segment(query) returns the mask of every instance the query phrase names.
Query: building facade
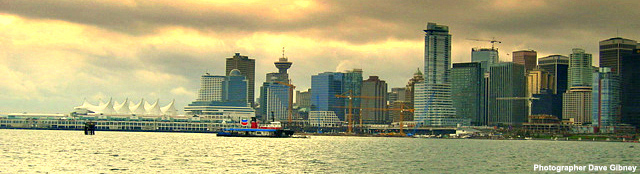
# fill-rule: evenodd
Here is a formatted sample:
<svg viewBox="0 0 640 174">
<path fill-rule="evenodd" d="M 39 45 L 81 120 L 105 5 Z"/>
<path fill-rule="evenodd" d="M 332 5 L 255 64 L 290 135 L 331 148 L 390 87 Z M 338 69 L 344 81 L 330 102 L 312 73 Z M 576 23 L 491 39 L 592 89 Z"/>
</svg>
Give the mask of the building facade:
<svg viewBox="0 0 640 174">
<path fill-rule="evenodd" d="M 201 76 L 201 86 L 199 90 L 198 97 L 195 101 L 222 101 L 223 92 L 223 86 L 222 84 L 226 77 L 225 76 L 221 76 L 211 75 L 209 73 L 205 73 L 205 74 Z"/>
<path fill-rule="evenodd" d="M 527 71 L 534 70 L 532 69 L 536 68 L 537 62 L 537 52 L 533 50 L 523 50 L 519 51 L 514 51 L 512 54 L 512 62 L 523 65 L 525 66 L 525 70 Z"/>
<path fill-rule="evenodd" d="M 235 53 L 234 57 L 226 58 L 226 68 L 225 75 L 229 75 L 233 69 L 237 69 L 247 78 L 248 86 L 247 103 L 250 103 L 252 107 L 255 106 L 255 90 L 255 59 L 249 59 L 248 56 L 243 56 L 239 53 Z"/>
<path fill-rule="evenodd" d="M 568 120 L 579 125 L 586 124 L 590 124 L 592 120 L 592 90 L 591 86 L 593 77 L 592 58 L 591 54 L 585 53 L 584 49 L 574 48 L 570 57 L 568 72 L 568 85 L 569 89 L 563 96 L 563 120 Z"/>
<path fill-rule="evenodd" d="M 344 93 L 343 88 L 344 74 L 339 72 L 326 72 L 315 75 L 313 75 L 311 84 L 312 88 L 311 95 L 311 111 L 332 111 L 340 120 L 345 121 L 345 108 L 344 110 L 345 99 L 336 97 L 336 95 L 340 95 Z"/>
<path fill-rule="evenodd" d="M 592 54 L 585 53 L 584 49 L 579 48 L 575 48 L 571 50 L 573 52 L 570 56 L 569 66 L 568 71 L 568 87 L 587 87 L 591 86 L 592 80 L 593 71 L 592 64 Z"/>
<path fill-rule="evenodd" d="M 493 48 L 472 48 L 471 58 L 472 62 L 476 62 L 481 63 L 482 69 L 486 72 L 488 72 L 488 66 L 493 65 L 491 64 L 499 63 L 499 57 L 498 50 Z"/>
<path fill-rule="evenodd" d="M 489 88 L 488 92 L 489 94 L 488 105 L 489 109 L 488 116 L 488 125 L 517 125 L 526 121 L 527 111 L 526 100 L 522 98 L 526 97 L 525 83 L 526 84 L 524 73 L 525 73 L 524 65 L 511 62 L 504 62 L 490 66 Z"/>
<path fill-rule="evenodd" d="M 461 118 L 470 119 L 472 125 L 486 125 L 486 116 L 484 94 L 484 71 L 482 68 L 482 63 L 476 62 L 471 63 L 454 63 L 452 71 L 452 84 L 453 102 L 456 109 L 456 114 Z"/>
<path fill-rule="evenodd" d="M 450 78 L 451 68 L 451 37 L 448 26 L 442 25 L 438 25 L 435 23 L 428 23 L 425 32 L 424 73 L 424 82 L 416 89 L 414 106 L 415 106 L 414 120 L 421 122 L 427 125 L 436 126 L 454 126 L 458 124 L 455 123 L 456 115 L 451 96 L 451 82 Z"/>
<path fill-rule="evenodd" d="M 604 68 L 600 68 L 598 72 L 594 72 L 593 79 L 592 88 L 592 125 L 600 127 L 615 126 L 620 123 L 620 116 L 621 112 L 620 103 L 620 81 L 618 77 L 615 73 L 611 72 L 611 69 L 607 67 L 602 67 Z"/>
<path fill-rule="evenodd" d="M 360 96 L 363 94 L 361 93 L 363 81 L 363 75 L 362 77 L 363 72 L 362 69 L 354 69 L 352 70 L 347 70 L 347 71 L 342 74 L 344 74 L 343 89 L 343 93 L 349 93 L 354 96 Z M 362 99 L 360 98 L 353 98 L 352 101 L 352 107 L 355 108 L 360 108 L 361 106 Z M 354 109 L 353 108 L 352 113 L 356 117 L 360 115 L 360 109 Z M 348 106 L 349 102 L 349 100 L 344 99 L 345 102 L 344 106 Z M 348 108 L 344 108 L 344 113 L 348 113 Z"/>
<path fill-rule="evenodd" d="M 387 100 L 386 102 L 387 94 L 387 85 L 385 81 L 379 79 L 378 76 L 370 76 L 369 79 L 362 82 L 362 95 L 368 97 L 361 101 L 361 106 L 363 109 L 361 114 L 363 123 L 366 124 L 386 124 L 391 122 L 386 110 L 383 110 L 387 108 Z"/>
</svg>

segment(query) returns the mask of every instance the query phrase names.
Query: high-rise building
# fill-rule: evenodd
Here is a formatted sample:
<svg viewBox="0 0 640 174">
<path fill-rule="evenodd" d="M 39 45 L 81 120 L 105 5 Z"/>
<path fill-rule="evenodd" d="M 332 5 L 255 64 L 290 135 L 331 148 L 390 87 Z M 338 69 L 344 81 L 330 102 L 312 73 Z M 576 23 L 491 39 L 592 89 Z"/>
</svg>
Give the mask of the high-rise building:
<svg viewBox="0 0 640 174">
<path fill-rule="evenodd" d="M 568 89 L 567 84 L 568 86 L 568 76 L 569 58 L 565 56 L 559 55 L 551 55 L 539 59 L 538 63 L 538 67 L 544 70 L 550 74 L 554 78 L 553 80 L 554 82 L 551 88 L 554 94 L 560 94 L 564 93 Z"/>
<path fill-rule="evenodd" d="M 584 51 L 583 49 L 578 48 L 574 48 L 570 57 L 568 72 L 568 83 L 569 89 L 563 96 L 563 120 L 573 120 L 573 124 L 586 124 L 591 123 L 592 113 L 591 111 L 592 107 L 592 99 L 591 94 L 592 90 L 591 86 L 592 82 L 593 70 L 591 63 L 592 56 Z"/>
<path fill-rule="evenodd" d="M 620 94 L 622 103 L 621 114 L 623 124 L 624 123 L 633 125 L 640 128 L 640 60 L 640 49 L 635 49 L 632 54 L 623 56 L 621 63 L 622 64 L 620 73 L 621 85 L 621 94 Z"/>
<path fill-rule="evenodd" d="M 512 54 L 512 61 L 515 63 L 520 64 L 525 66 L 525 70 L 528 71 L 532 70 L 536 67 L 537 63 L 537 52 L 533 50 L 523 50 L 519 51 L 514 51 Z"/>
<path fill-rule="evenodd" d="M 308 91 L 296 91 L 296 105 L 300 108 L 307 108 L 307 110 L 310 110 L 311 104 L 311 89 L 306 90 Z"/>
<path fill-rule="evenodd" d="M 488 72 L 488 66 L 493 65 L 491 64 L 499 63 L 499 57 L 498 50 L 493 48 L 472 48 L 471 58 L 472 62 L 477 62 L 481 63 L 482 67 L 482 69 L 486 72 Z"/>
<path fill-rule="evenodd" d="M 623 56 L 632 54 L 634 49 L 636 49 L 638 43 L 634 40 L 627 39 L 618 37 L 612 38 L 605 40 L 599 42 L 599 46 L 600 48 L 599 53 L 600 67 L 608 67 L 612 69 L 610 70 L 620 76 L 620 70 L 624 68 L 624 64 L 621 63 L 621 59 Z"/>
<path fill-rule="evenodd" d="M 379 79 L 378 76 L 370 76 L 368 79 L 362 82 L 362 95 L 369 98 L 361 101 L 361 107 L 371 109 L 362 109 L 362 119 L 364 124 L 383 124 L 390 123 L 391 120 L 386 113 L 388 112 L 382 109 L 387 109 L 387 102 L 385 98 L 387 97 L 387 85 L 385 81 Z"/>
<path fill-rule="evenodd" d="M 486 125 L 485 104 L 483 88 L 484 90 L 484 71 L 480 62 L 474 62 L 470 63 L 454 63 L 452 71 L 452 84 L 453 102 L 458 117 L 471 120 L 471 125 Z"/>
<path fill-rule="evenodd" d="M 351 70 L 347 70 L 347 71 L 342 74 L 344 74 L 343 89 L 343 93 L 349 93 L 354 96 L 361 96 L 361 91 L 363 80 L 363 75 L 362 77 L 363 72 L 362 69 L 355 69 Z M 361 98 L 353 98 L 351 102 L 352 102 L 352 108 L 359 108 L 361 105 Z M 353 109 L 352 112 L 354 118 L 360 115 L 360 110 L 358 109 Z M 345 100 L 345 102 L 344 106 L 348 106 L 349 102 L 349 100 Z M 348 113 L 348 108 L 344 108 L 344 113 Z"/>
<path fill-rule="evenodd" d="M 388 93 L 388 103 L 390 104 L 396 101 L 405 101 L 407 100 L 406 93 L 406 88 L 402 87 L 391 88 L 391 92 Z"/>
<path fill-rule="evenodd" d="M 240 71 L 236 69 L 233 69 L 229 74 L 222 83 L 222 87 L 223 93 L 222 99 L 223 101 L 245 103 L 243 104 L 248 105 L 247 98 L 248 91 L 247 90 L 247 82 L 246 77 L 242 75 Z"/>
<path fill-rule="evenodd" d="M 547 94 L 552 93 L 552 90 L 554 82 L 554 77 L 548 72 L 542 69 L 532 69 L 534 70 L 529 71 L 527 75 L 527 92 L 528 96 L 535 94 Z"/>
<path fill-rule="evenodd" d="M 570 56 L 569 66 L 568 71 L 568 87 L 581 87 L 585 86 L 587 87 L 591 86 L 593 69 L 592 66 L 592 54 L 585 53 L 584 49 L 575 48 L 571 50 L 573 52 Z"/>
<path fill-rule="evenodd" d="M 451 58 L 451 37 L 448 26 L 442 25 L 438 25 L 435 23 L 428 23 L 425 32 L 424 73 L 424 83 L 417 86 L 415 97 L 415 111 L 414 120 L 421 122 L 427 125 L 436 126 L 454 126 L 460 123 L 456 116 L 455 110 L 451 96 L 451 82 L 450 78 Z"/>
<path fill-rule="evenodd" d="M 345 99 L 336 97 L 336 95 L 339 95 L 343 93 L 344 74 L 339 72 L 325 72 L 317 75 L 313 75 L 311 84 L 312 88 L 311 95 L 311 111 L 333 111 L 340 120 L 345 121 L 345 109 L 343 109 L 345 105 Z"/>
<path fill-rule="evenodd" d="M 414 74 L 412 78 L 411 78 L 406 86 L 406 96 L 405 94 L 406 100 L 408 103 L 407 108 L 412 109 L 414 108 L 415 88 L 415 84 L 418 83 L 423 83 L 424 81 L 423 75 L 418 68 L 416 72 Z M 414 113 L 412 112 L 405 114 L 405 117 L 410 118 L 410 120 L 413 120 L 414 116 Z"/>
<path fill-rule="evenodd" d="M 607 67 L 602 67 L 604 68 L 600 68 L 599 72 L 594 72 L 592 86 L 593 87 L 592 94 L 592 125 L 601 127 L 614 126 L 620 123 L 620 81 L 618 77 L 615 73 L 611 72 L 611 69 Z"/>
<path fill-rule="evenodd" d="M 278 121 L 283 121 L 288 119 L 289 95 L 289 86 L 274 82 L 264 82 L 261 88 L 260 107 L 260 114 L 263 122 Z"/>
<path fill-rule="evenodd" d="M 205 74 L 201 76 L 201 86 L 196 101 L 222 101 L 223 92 L 223 88 L 222 84 L 225 79 L 225 76 L 221 76 L 211 75 L 209 73 L 205 73 Z"/>
<path fill-rule="evenodd" d="M 525 73 L 524 65 L 511 62 L 503 62 L 490 66 L 489 87 L 488 93 L 489 93 L 488 105 L 489 109 L 488 116 L 488 125 L 517 125 L 527 121 L 527 111 L 526 100 L 522 99 L 526 94 L 525 84 L 526 84 L 524 73 Z"/>
<path fill-rule="evenodd" d="M 247 78 L 248 86 L 248 93 L 247 98 L 248 96 L 247 102 L 252 104 L 250 105 L 254 107 L 255 94 L 254 96 L 255 84 L 255 59 L 249 59 L 248 56 L 244 56 L 240 55 L 241 54 L 236 52 L 234 56 L 230 58 L 226 58 L 226 70 L 225 75 L 229 75 L 232 70 L 234 69 L 238 69 L 241 73 L 243 75 Z"/>
<path fill-rule="evenodd" d="M 277 73 L 268 73 L 266 76 L 266 80 L 261 88 L 260 101 L 260 114 L 265 122 L 276 120 L 276 121 L 287 120 L 289 115 L 288 111 L 290 95 L 289 90 L 290 86 L 285 85 L 290 83 L 289 76 L 287 70 L 291 67 L 292 63 L 288 61 L 288 58 L 284 56 L 284 49 L 283 54 L 279 61 L 274 62 L 275 67 L 279 70 Z"/>
</svg>

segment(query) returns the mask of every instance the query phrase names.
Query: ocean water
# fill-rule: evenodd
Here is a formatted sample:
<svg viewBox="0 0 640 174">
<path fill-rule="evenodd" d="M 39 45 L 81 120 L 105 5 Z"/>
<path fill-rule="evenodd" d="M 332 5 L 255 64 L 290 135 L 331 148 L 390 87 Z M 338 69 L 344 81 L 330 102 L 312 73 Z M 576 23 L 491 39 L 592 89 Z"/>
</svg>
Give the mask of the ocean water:
<svg viewBox="0 0 640 174">
<path fill-rule="evenodd" d="M 251 138 L 217 137 L 213 134 L 193 133 L 106 132 L 97 131 L 95 136 L 84 135 L 82 131 L 22 130 L 14 130 L 0 129 L 0 173 L 526 173 L 533 172 L 533 164 L 548 165 L 607 165 L 615 164 L 640 166 L 640 144 L 636 143 L 509 140 L 435 139 L 368 137 L 348 137 L 314 136 L 305 139 L 295 138 L 282 139 L 274 138 Z"/>
</svg>

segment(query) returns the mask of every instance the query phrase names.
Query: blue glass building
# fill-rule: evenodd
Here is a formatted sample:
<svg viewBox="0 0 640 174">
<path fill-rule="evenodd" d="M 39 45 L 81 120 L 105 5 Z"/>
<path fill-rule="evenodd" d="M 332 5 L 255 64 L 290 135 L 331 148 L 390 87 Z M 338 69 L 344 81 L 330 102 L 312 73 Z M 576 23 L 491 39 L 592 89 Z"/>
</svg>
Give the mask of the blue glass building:
<svg viewBox="0 0 640 174">
<path fill-rule="evenodd" d="M 599 72 L 593 72 L 592 95 L 592 125 L 600 127 L 614 126 L 620 123 L 620 90 L 620 81 L 617 74 L 611 71 L 611 68 L 603 67 L 598 70 Z"/>
<path fill-rule="evenodd" d="M 333 111 L 337 115 L 340 120 L 345 121 L 345 109 L 343 108 L 345 103 L 345 99 L 336 97 L 336 95 L 339 95 L 343 93 L 344 74 L 339 72 L 325 72 L 317 75 L 313 75 L 311 84 L 312 88 L 311 95 L 311 111 Z"/>
</svg>

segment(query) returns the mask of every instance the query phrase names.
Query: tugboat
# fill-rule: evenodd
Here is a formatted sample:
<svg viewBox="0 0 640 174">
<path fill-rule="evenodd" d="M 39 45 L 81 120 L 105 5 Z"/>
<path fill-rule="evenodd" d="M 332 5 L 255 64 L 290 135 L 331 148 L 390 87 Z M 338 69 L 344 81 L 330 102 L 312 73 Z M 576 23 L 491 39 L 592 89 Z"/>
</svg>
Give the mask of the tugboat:
<svg viewBox="0 0 640 174">
<path fill-rule="evenodd" d="M 252 117 L 251 124 L 251 128 L 226 128 L 219 132 L 217 132 L 217 136 L 232 137 L 263 137 L 284 138 L 291 137 L 294 133 L 294 131 L 287 129 L 282 129 L 280 122 L 273 122 L 269 125 L 261 127 L 259 127 L 255 117 Z"/>
</svg>

